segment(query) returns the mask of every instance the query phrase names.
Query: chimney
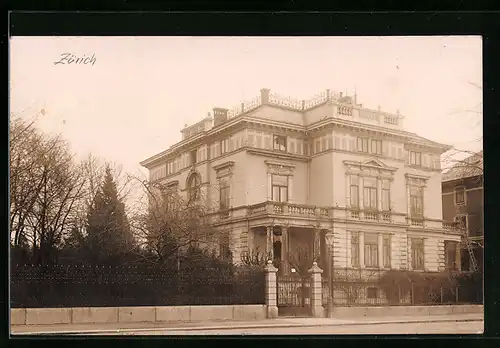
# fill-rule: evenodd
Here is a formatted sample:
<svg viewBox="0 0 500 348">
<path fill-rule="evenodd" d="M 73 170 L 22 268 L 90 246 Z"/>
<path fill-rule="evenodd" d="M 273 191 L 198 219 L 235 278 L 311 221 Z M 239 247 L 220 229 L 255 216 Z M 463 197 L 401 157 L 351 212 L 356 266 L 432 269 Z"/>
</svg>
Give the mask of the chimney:
<svg viewBox="0 0 500 348">
<path fill-rule="evenodd" d="M 214 127 L 218 126 L 218 125 L 222 124 L 227 121 L 228 117 L 228 109 L 220 108 L 213 108 L 214 122 Z"/>
<path fill-rule="evenodd" d="M 261 94 L 261 103 L 264 104 L 268 104 L 269 102 L 269 97 L 270 89 L 264 88 L 260 90 Z"/>
</svg>

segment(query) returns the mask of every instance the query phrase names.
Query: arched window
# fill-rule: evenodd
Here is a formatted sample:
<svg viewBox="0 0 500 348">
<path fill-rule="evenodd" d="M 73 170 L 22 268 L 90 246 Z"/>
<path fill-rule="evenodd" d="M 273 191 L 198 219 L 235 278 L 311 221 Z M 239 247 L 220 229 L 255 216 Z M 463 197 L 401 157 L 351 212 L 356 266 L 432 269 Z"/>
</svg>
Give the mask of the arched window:
<svg viewBox="0 0 500 348">
<path fill-rule="evenodd" d="M 194 173 L 189 177 L 188 184 L 188 189 L 189 201 L 192 202 L 198 200 L 200 197 L 200 191 L 201 179 L 199 175 L 200 174 Z"/>
</svg>

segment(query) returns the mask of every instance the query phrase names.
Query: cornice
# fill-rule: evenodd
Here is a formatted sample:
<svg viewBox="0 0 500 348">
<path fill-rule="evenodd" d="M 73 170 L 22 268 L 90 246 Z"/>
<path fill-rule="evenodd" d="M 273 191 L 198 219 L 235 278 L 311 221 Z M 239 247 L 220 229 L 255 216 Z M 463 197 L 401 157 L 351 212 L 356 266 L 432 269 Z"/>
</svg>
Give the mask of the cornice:
<svg viewBox="0 0 500 348">
<path fill-rule="evenodd" d="M 311 160 L 307 157 L 308 156 L 287 153 L 261 149 L 253 148 L 248 147 L 247 150 L 248 153 L 254 155 L 264 156 L 271 157 L 275 159 L 294 160 L 303 162 L 307 162 Z"/>
</svg>

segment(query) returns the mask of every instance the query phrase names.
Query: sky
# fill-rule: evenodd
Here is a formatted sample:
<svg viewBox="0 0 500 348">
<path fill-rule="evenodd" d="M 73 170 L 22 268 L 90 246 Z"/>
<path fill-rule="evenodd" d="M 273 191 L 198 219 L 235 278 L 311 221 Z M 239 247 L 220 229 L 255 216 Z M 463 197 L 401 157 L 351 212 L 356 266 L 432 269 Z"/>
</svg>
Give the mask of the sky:
<svg viewBox="0 0 500 348">
<path fill-rule="evenodd" d="M 31 120 L 42 108 L 46 112 L 37 118 L 37 126 L 47 133 L 62 134 L 78 157 L 83 158 L 89 153 L 120 165 L 129 173 L 145 172 L 139 162 L 164 150 L 181 140 L 181 129 L 202 119 L 215 107 L 231 108 L 258 95 L 261 88 L 268 88 L 277 93 L 301 99 L 307 99 L 327 89 L 352 95 L 356 89 L 358 102 L 367 107 L 395 113 L 398 109 L 405 118 L 404 129 L 431 140 L 472 151 L 482 150 L 482 122 L 482 38 L 478 36 L 423 37 L 12 37 L 10 43 L 10 112 Z M 94 64 L 55 64 L 65 52 L 80 57 L 95 56 Z"/>
</svg>

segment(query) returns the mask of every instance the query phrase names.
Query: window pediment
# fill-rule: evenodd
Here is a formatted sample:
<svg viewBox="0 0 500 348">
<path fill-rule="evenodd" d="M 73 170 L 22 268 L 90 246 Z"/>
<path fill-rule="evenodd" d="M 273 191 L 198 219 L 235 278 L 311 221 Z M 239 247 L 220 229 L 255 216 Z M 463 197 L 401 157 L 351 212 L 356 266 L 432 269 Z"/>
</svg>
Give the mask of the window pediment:
<svg viewBox="0 0 500 348">
<path fill-rule="evenodd" d="M 344 164 L 350 172 L 369 172 L 386 173 L 386 174 L 394 172 L 398 169 L 397 168 L 388 166 L 379 160 L 377 159 L 371 159 L 364 162 L 344 160 Z"/>
<path fill-rule="evenodd" d="M 293 172 L 295 168 L 295 165 L 289 163 L 281 162 L 266 160 L 265 162 L 268 167 L 268 173 L 276 175 L 289 175 L 289 176 L 293 175 Z"/>
<path fill-rule="evenodd" d="M 405 174 L 405 175 L 408 185 L 413 186 L 425 186 L 430 176 L 425 176 L 413 174 L 407 174 L 409 173 Z"/>
<path fill-rule="evenodd" d="M 213 168 L 216 172 L 216 177 L 219 179 L 223 177 L 230 176 L 234 173 L 233 172 L 235 162 L 233 161 L 229 161 L 215 166 Z"/>
</svg>

